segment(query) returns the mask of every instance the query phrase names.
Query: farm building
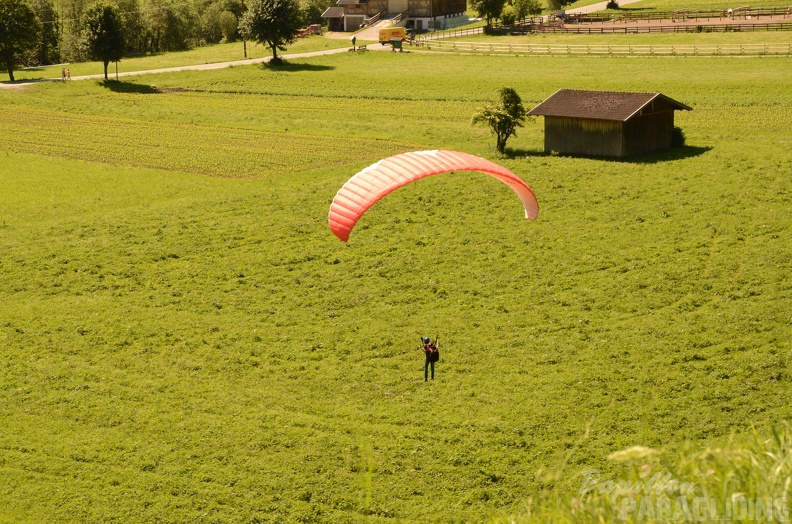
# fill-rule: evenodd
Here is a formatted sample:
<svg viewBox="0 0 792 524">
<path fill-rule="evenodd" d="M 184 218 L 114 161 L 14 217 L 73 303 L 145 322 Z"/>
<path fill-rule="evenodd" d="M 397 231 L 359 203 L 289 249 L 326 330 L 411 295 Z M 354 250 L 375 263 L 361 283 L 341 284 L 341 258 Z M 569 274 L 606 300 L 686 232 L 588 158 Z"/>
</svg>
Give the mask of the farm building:
<svg viewBox="0 0 792 524">
<path fill-rule="evenodd" d="M 392 19 L 396 17 L 396 25 L 412 28 L 419 32 L 428 30 L 441 29 L 467 22 L 466 10 L 467 6 L 466 0 L 337 0 L 335 7 L 329 7 L 321 16 L 327 20 L 329 30 L 336 31 L 355 31 L 365 25 L 372 25 L 380 20 Z"/>
<path fill-rule="evenodd" d="M 675 110 L 689 110 L 693 109 L 660 93 L 642 93 L 561 89 L 527 113 L 528 115 L 545 117 L 544 128 L 545 134 L 544 151 L 565 154 L 616 157 L 624 157 L 669 149 L 672 145 Z"/>
</svg>

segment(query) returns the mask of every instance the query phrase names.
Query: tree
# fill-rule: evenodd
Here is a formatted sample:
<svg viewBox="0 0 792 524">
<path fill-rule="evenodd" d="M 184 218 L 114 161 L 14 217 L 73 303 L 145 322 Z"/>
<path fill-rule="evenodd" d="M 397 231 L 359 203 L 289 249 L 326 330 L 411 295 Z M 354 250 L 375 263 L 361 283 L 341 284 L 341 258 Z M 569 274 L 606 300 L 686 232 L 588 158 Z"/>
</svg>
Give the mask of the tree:
<svg viewBox="0 0 792 524">
<path fill-rule="evenodd" d="M 223 37 L 221 38 L 226 42 L 231 42 L 237 39 L 238 31 L 238 18 L 232 11 L 223 11 L 219 17 L 219 25 L 221 29 Z"/>
<path fill-rule="evenodd" d="M 59 26 L 58 15 L 53 0 L 32 0 L 31 4 L 37 16 L 42 23 L 42 31 L 41 36 L 36 54 L 36 62 L 41 65 L 57 63 L 60 61 L 59 53 Z"/>
<path fill-rule="evenodd" d="M 19 56 L 24 52 L 37 49 L 41 42 L 40 37 L 42 30 L 42 26 L 31 6 L 23 0 L 0 0 L 0 58 L 8 73 L 10 81 L 14 81 L 13 71 Z"/>
<path fill-rule="evenodd" d="M 110 61 L 119 61 L 122 57 L 125 46 L 123 31 L 123 21 L 116 5 L 105 0 L 98 0 L 85 11 L 84 15 L 85 37 L 90 57 L 95 60 L 103 61 L 105 81 L 108 79 L 108 66 Z"/>
<path fill-rule="evenodd" d="M 491 26 L 491 21 L 494 20 L 499 19 L 502 13 L 506 3 L 506 0 L 471 0 L 470 5 L 478 14 L 481 17 L 485 17 L 487 26 Z"/>
<path fill-rule="evenodd" d="M 542 3 L 538 0 L 514 0 L 514 6 L 516 17 L 517 19 L 522 20 L 529 16 L 533 16 L 541 14 L 543 9 Z"/>
<path fill-rule="evenodd" d="M 277 50 L 285 51 L 287 45 L 295 41 L 297 32 L 302 26 L 303 20 L 299 4 L 294 0 L 253 0 L 240 20 L 239 27 L 243 39 L 256 41 L 271 48 L 273 55 L 272 62 L 281 62 L 277 55 Z"/>
<path fill-rule="evenodd" d="M 204 10 L 200 17 L 200 34 L 203 42 L 210 44 L 215 44 L 221 41 L 223 37 L 223 31 L 220 19 L 221 15 L 224 11 L 221 3 L 217 2 L 209 5 Z"/>
<path fill-rule="evenodd" d="M 193 3 L 180 0 L 146 0 L 146 20 L 149 30 L 147 35 L 148 43 L 148 50 L 153 53 L 171 51 L 179 51 L 188 49 L 197 42 L 200 28 L 200 20 L 194 8 Z"/>
<path fill-rule="evenodd" d="M 125 44 L 124 56 L 128 56 L 145 53 L 146 49 L 146 43 L 147 29 L 144 12 L 141 10 L 139 0 L 114 0 L 120 11 L 123 23 L 123 32 Z"/>
<path fill-rule="evenodd" d="M 547 0 L 548 8 L 554 11 L 560 10 L 567 5 L 571 4 L 575 0 Z"/>
<path fill-rule="evenodd" d="M 324 22 L 321 16 L 326 10 L 329 7 L 337 5 L 334 0 L 301 0 L 301 8 L 304 14 L 304 19 L 306 24 L 320 24 Z"/>
<path fill-rule="evenodd" d="M 516 128 L 521 126 L 526 117 L 526 113 L 519 96 L 513 88 L 503 87 L 500 91 L 500 102 L 496 105 L 489 105 L 479 109 L 472 119 L 472 125 L 482 123 L 488 125 L 496 136 L 496 148 L 501 154 L 505 153 L 506 142 L 511 135 L 516 136 Z"/>
<path fill-rule="evenodd" d="M 59 8 L 61 27 L 61 31 L 59 48 L 61 60 L 67 62 L 77 62 L 89 60 L 84 36 L 84 28 L 82 23 L 84 13 L 90 2 L 89 0 L 59 0 L 58 4 Z"/>
</svg>

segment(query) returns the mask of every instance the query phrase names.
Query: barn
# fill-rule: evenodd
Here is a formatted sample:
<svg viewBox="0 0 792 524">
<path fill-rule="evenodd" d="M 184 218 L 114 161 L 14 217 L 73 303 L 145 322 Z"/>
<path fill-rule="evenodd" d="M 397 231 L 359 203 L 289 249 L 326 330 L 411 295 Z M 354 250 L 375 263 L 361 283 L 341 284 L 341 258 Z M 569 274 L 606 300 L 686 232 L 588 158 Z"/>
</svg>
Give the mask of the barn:
<svg viewBox="0 0 792 524">
<path fill-rule="evenodd" d="M 466 15 L 467 5 L 466 0 L 336 0 L 336 6 L 328 8 L 321 16 L 328 20 L 329 30 L 340 30 L 350 32 L 356 31 L 365 25 L 371 25 L 384 20 L 392 20 L 397 17 L 396 25 L 413 29 L 417 32 L 449 28 L 469 21 Z"/>
<path fill-rule="evenodd" d="M 692 110 L 692 108 L 660 93 L 648 93 L 561 89 L 527 113 L 532 116 L 544 116 L 545 152 L 556 152 L 562 154 L 613 157 L 624 157 L 671 149 L 674 129 L 674 110 Z"/>
</svg>

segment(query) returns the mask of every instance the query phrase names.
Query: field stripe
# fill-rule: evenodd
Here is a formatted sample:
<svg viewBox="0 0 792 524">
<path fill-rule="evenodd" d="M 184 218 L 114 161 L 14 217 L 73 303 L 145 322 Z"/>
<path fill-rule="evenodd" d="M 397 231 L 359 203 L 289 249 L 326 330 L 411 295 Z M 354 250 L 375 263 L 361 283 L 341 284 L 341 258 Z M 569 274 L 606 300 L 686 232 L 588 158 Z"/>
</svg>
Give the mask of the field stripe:
<svg viewBox="0 0 792 524">
<path fill-rule="evenodd" d="M 322 135 L 311 135 L 184 123 L 143 121 L 98 115 L 69 113 L 9 106 L 1 106 L 0 121 L 4 122 L 0 134 L 0 150 L 68 158 L 97 162 L 175 170 L 221 177 L 254 178 L 354 164 L 409 150 L 412 145 L 384 139 Z"/>
</svg>

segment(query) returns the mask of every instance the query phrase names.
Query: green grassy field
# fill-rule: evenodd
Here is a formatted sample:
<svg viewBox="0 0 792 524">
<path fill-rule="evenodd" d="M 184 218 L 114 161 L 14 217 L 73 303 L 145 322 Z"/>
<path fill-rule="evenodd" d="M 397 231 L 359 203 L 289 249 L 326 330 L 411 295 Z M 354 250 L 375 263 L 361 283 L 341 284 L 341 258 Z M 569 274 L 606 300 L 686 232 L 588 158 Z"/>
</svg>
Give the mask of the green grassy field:
<svg viewBox="0 0 792 524">
<path fill-rule="evenodd" d="M 576 492 L 590 467 L 615 480 L 629 473 L 607 456 L 635 444 L 657 448 L 665 466 L 686 449 L 745 439 L 754 426 L 763 436 L 790 417 L 790 235 L 792 79 L 786 58 L 533 58 L 376 53 L 345 54 L 294 61 L 282 69 L 260 66 L 137 77 L 121 84 L 84 81 L 0 91 L 0 359 L 0 522 L 474 522 L 523 512 L 526 504 Z M 695 108 L 676 115 L 688 143 L 680 150 L 624 161 L 544 155 L 541 120 L 529 121 L 501 158 L 487 130 L 469 125 L 473 111 L 511 85 L 530 107 L 562 87 L 661 92 Z M 389 153 L 432 148 L 459 149 L 503 163 L 534 187 L 541 209 L 537 222 L 525 222 L 513 192 L 493 179 L 473 172 L 434 177 L 397 191 L 368 211 L 345 245 L 332 236 L 325 221 L 330 201 L 347 177 Z M 418 334 L 439 335 L 442 355 L 435 382 L 424 384 Z"/>
<path fill-rule="evenodd" d="M 271 50 L 254 42 L 235 42 L 194 48 L 188 51 L 167 53 L 137 57 L 125 57 L 120 62 L 110 64 L 108 70 L 109 76 L 114 76 L 117 64 L 119 73 L 202 64 L 238 61 L 267 57 L 271 57 Z M 335 39 L 314 35 L 307 38 L 298 39 L 288 47 L 287 53 L 307 53 L 350 46 L 348 39 Z M 15 81 L 48 78 L 61 78 L 63 65 L 59 64 L 51 66 L 15 70 Z M 69 68 L 72 77 L 84 75 L 103 75 L 103 64 L 99 62 L 82 62 L 64 65 Z M 9 81 L 7 71 L 3 70 L 0 74 L 0 81 Z"/>
<path fill-rule="evenodd" d="M 747 44 L 772 44 L 792 42 L 792 33 L 788 32 L 737 32 L 726 35 L 715 33 L 668 33 L 646 34 L 603 34 L 599 35 L 579 34 L 533 34 L 522 36 L 495 36 L 480 34 L 450 38 L 442 41 L 480 42 L 485 43 L 537 44 L 570 45 L 590 45 L 594 46 L 606 44 L 615 45 L 703 45 L 726 44 L 732 45 Z"/>
<path fill-rule="evenodd" d="M 643 1 L 628 4 L 621 6 L 621 9 L 628 12 L 645 11 L 672 11 L 682 9 L 687 9 L 691 11 L 702 10 L 716 10 L 741 7 L 748 4 L 732 5 L 728 2 L 720 0 L 694 0 L 682 3 L 672 0 L 641 0 Z M 755 8 L 778 7 L 785 7 L 791 5 L 787 2 L 781 2 L 773 0 L 760 0 L 757 2 L 751 2 L 750 7 Z M 573 7 L 577 5 L 573 3 Z"/>
</svg>

